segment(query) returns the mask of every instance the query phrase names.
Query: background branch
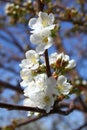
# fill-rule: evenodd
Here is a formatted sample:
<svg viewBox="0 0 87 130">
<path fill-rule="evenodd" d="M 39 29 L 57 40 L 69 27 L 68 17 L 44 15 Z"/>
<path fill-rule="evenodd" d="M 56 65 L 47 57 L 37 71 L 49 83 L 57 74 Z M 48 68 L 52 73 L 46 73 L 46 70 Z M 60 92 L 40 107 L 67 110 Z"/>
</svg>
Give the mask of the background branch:
<svg viewBox="0 0 87 130">
<path fill-rule="evenodd" d="M 82 106 L 77 104 L 76 106 L 75 104 L 71 105 L 70 103 L 61 102 L 63 103 L 59 103 L 58 106 L 58 107 L 52 109 L 49 114 L 53 114 L 54 113 L 63 115 L 67 115 L 74 110 L 79 110 L 80 111 L 87 112 L 87 110 L 84 111 L 83 107 Z M 30 111 L 35 112 L 46 113 L 46 111 L 42 109 L 30 107 L 15 105 L 3 103 L 1 101 L 0 106 L 0 108 L 5 108 L 9 110 L 17 110 Z M 68 109 L 64 111 L 60 109 L 62 108 L 68 108 Z"/>
<path fill-rule="evenodd" d="M 15 86 L 10 84 L 3 81 L 0 81 L 0 85 L 1 87 L 10 89 L 15 91 L 21 94 L 23 94 L 23 89 L 19 86 Z"/>
<path fill-rule="evenodd" d="M 87 121 L 86 123 L 79 127 L 79 128 L 73 130 L 80 130 L 87 126 Z"/>
</svg>

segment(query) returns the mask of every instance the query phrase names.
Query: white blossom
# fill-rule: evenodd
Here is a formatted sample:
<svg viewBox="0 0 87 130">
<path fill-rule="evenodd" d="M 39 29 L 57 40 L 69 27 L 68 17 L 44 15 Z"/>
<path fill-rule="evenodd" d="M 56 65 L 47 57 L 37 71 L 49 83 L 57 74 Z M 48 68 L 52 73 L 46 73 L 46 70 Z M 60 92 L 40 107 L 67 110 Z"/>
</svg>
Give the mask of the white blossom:
<svg viewBox="0 0 87 130">
<path fill-rule="evenodd" d="M 37 92 L 45 91 L 43 90 L 45 89 L 41 87 L 43 86 L 40 86 L 37 82 L 33 81 L 31 83 L 30 81 L 28 85 L 24 90 L 24 94 L 25 96 L 30 98 L 31 97 Z M 37 87 L 37 85 L 38 85 L 38 86 Z"/>
<path fill-rule="evenodd" d="M 52 64 L 56 63 L 57 60 L 61 60 L 61 62 L 64 61 L 64 62 L 68 62 L 69 60 L 69 56 L 68 55 L 64 55 L 64 53 L 57 54 L 59 53 L 56 52 L 54 53 L 53 53 L 49 56 L 49 60 L 50 64 Z"/>
<path fill-rule="evenodd" d="M 64 55 L 64 53 L 60 53 L 59 55 L 58 53 L 57 60 L 61 59 L 61 60 L 66 62 L 69 61 L 69 56 L 68 55 Z"/>
<path fill-rule="evenodd" d="M 76 65 L 76 64 L 75 60 L 70 60 L 68 64 L 65 68 L 67 69 L 71 69 L 75 67 Z"/>
<path fill-rule="evenodd" d="M 30 40 L 32 43 L 37 45 L 36 50 L 36 52 L 40 54 L 44 53 L 44 51 L 53 45 L 53 38 L 49 35 L 51 35 L 51 32 L 50 31 L 46 29 L 46 30 L 41 31 L 38 33 L 33 34 L 30 36 Z"/>
<path fill-rule="evenodd" d="M 60 96 L 61 94 L 65 95 L 68 95 L 72 87 L 72 86 L 68 81 L 67 83 L 67 78 L 64 76 L 62 75 L 58 77 L 57 82 L 57 90 Z"/>
<path fill-rule="evenodd" d="M 80 84 L 80 80 L 78 79 L 76 79 L 75 82 L 76 85 L 79 85 Z"/>
<path fill-rule="evenodd" d="M 56 88 L 56 80 L 53 78 L 52 77 L 48 78 L 47 78 L 46 74 L 41 74 L 37 76 L 36 76 L 34 81 L 30 82 L 27 88 L 25 88 L 24 93 L 25 96 L 29 98 L 30 101 L 29 101 L 33 108 L 33 102 L 36 108 L 37 107 L 42 109 L 45 109 L 47 113 L 48 112 L 51 110 L 51 109 L 54 103 L 56 96 L 56 91 L 57 93 Z"/>
<path fill-rule="evenodd" d="M 26 59 L 23 59 L 20 65 L 21 68 L 27 68 L 28 69 L 29 68 L 33 70 L 37 69 L 39 66 L 39 56 L 34 50 L 31 50 L 27 51 L 25 55 L 26 55 Z"/>
<path fill-rule="evenodd" d="M 24 5 L 22 6 L 27 6 L 27 5 L 32 3 L 32 0 L 28 0 L 22 4 Z"/>
<path fill-rule="evenodd" d="M 31 81 L 32 79 L 32 75 L 31 77 L 32 73 L 30 69 L 23 68 L 25 69 L 23 69 L 20 71 L 20 75 L 22 79 L 28 81 L 26 80 Z"/>
<path fill-rule="evenodd" d="M 36 107 L 34 102 L 32 102 L 29 98 L 25 98 L 24 103 L 23 101 L 24 106 Z"/>
<path fill-rule="evenodd" d="M 24 105 L 26 106 L 37 107 L 41 109 L 45 109 L 47 113 L 48 112 L 49 112 L 54 103 L 54 100 L 51 96 L 47 95 L 42 91 L 40 92 L 33 93 L 35 94 L 33 96 L 28 98 L 24 100 Z"/>
<path fill-rule="evenodd" d="M 36 107 L 37 107 L 41 109 L 45 109 L 47 113 L 50 111 L 52 106 L 53 106 L 54 102 L 54 98 L 50 95 L 48 95 L 42 91 L 40 92 L 36 92 L 31 98 L 30 96 L 30 100 L 31 100 L 35 103 Z"/>
<path fill-rule="evenodd" d="M 51 64 L 55 64 L 59 59 L 61 66 L 62 64 L 62 62 L 66 62 L 68 64 L 64 67 L 67 69 L 71 69 L 75 67 L 76 65 L 76 64 L 75 60 L 72 59 L 71 61 L 70 58 L 67 54 L 66 56 L 64 53 L 57 54 L 56 52 L 54 53 L 52 53 L 49 57 L 49 63 Z"/>
<path fill-rule="evenodd" d="M 25 98 L 24 103 L 23 101 L 24 106 L 31 107 L 36 107 L 34 102 L 32 102 L 29 98 Z M 31 116 L 38 116 L 40 114 L 38 112 L 34 112 L 28 111 L 28 114 L 26 115 Z"/>
<path fill-rule="evenodd" d="M 32 81 L 33 79 L 32 71 L 29 69 L 24 68 L 20 71 L 20 75 L 23 81 L 19 84 L 22 86 L 25 87 L 29 84 L 28 83 Z"/>
<path fill-rule="evenodd" d="M 11 9 L 12 7 L 13 9 L 14 5 L 13 3 L 7 3 L 5 7 L 5 12 L 6 14 L 10 13 Z"/>
<path fill-rule="evenodd" d="M 56 25 L 52 23 L 54 23 L 54 14 L 50 13 L 48 16 L 48 14 L 43 12 L 39 12 L 38 17 L 39 18 L 31 18 L 29 22 L 29 27 L 34 30 L 30 32 L 33 34 L 30 36 L 30 40 L 32 43 L 37 45 L 36 50 L 39 54 L 43 54 L 45 50 L 52 46 L 53 42 L 53 39 L 51 34 L 53 33 L 50 31 L 54 30 L 55 26 Z"/>
<path fill-rule="evenodd" d="M 82 85 L 87 85 L 87 81 L 86 80 L 82 80 Z"/>
<path fill-rule="evenodd" d="M 30 32 L 35 33 L 36 33 L 40 31 L 45 28 L 48 28 L 48 30 L 53 30 L 55 26 L 56 25 L 52 23 L 54 23 L 54 14 L 50 13 L 48 16 L 48 14 L 43 12 L 39 12 L 38 17 L 39 18 L 34 18 L 30 19 L 29 23 L 29 27 L 33 29 L 34 30 Z"/>
<path fill-rule="evenodd" d="M 49 56 L 49 62 L 50 64 L 54 64 L 56 62 L 58 54 L 57 53 L 57 52 L 53 53 Z"/>
<path fill-rule="evenodd" d="M 72 89 L 72 85 L 68 82 L 66 77 L 62 75 L 59 76 L 63 71 L 61 73 L 61 68 L 65 70 L 66 69 L 71 69 L 76 66 L 76 64 L 75 60 L 70 60 L 70 58 L 69 56 L 62 53 L 59 54 L 55 52 L 50 55 L 49 58 L 50 69 L 51 69 L 53 63 L 55 69 L 50 70 L 52 72 L 52 76 L 48 77 L 46 73 L 45 72 L 46 67 L 45 58 L 41 58 L 39 55 L 44 53 L 44 51 L 53 45 L 52 31 L 54 31 L 55 27 L 54 20 L 54 16 L 51 12 L 49 15 L 47 13 L 39 12 L 38 17 L 39 18 L 34 18 L 30 19 L 29 23 L 29 27 L 32 29 L 31 33 L 30 40 L 33 44 L 37 45 L 36 47 L 36 51 L 32 50 L 27 51 L 25 55 L 25 59 L 23 59 L 20 65 L 20 66 L 22 69 L 20 72 L 21 77 L 22 79 L 21 86 L 23 86 L 25 87 L 24 92 L 24 96 L 26 97 L 24 101 L 24 105 L 27 106 L 34 107 L 46 110 L 47 114 L 51 110 L 58 96 L 63 95 L 67 95 L 69 94 L 71 89 Z M 41 72 L 41 66 L 44 66 L 43 70 Z M 28 112 L 28 115 L 31 115 L 31 112 Z M 60 67 L 60 71 L 59 69 Z M 55 77 L 52 77 L 53 76 Z M 58 76 L 58 79 L 57 77 Z"/>
<path fill-rule="evenodd" d="M 53 96 L 56 95 L 58 95 L 58 92 L 56 90 L 56 78 L 55 80 L 52 76 L 48 78 L 47 78 L 46 82 L 47 86 L 46 92 L 48 96 L 49 94 Z"/>
<path fill-rule="evenodd" d="M 47 77 L 46 74 L 40 74 L 35 77 L 34 78 L 34 79 L 31 83 L 30 81 L 27 88 L 25 88 L 24 93 L 24 95 L 28 97 L 33 97 L 31 96 L 37 92 L 39 92 L 44 91 L 46 84 L 45 86 L 45 82 L 44 82 Z"/>
</svg>

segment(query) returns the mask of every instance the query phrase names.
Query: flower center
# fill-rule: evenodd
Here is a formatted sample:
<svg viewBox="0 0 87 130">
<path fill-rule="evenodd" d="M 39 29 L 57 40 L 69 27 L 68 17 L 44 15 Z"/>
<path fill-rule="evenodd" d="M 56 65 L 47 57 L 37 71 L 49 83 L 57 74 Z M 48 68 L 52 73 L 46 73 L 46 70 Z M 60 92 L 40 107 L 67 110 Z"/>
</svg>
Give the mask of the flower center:
<svg viewBox="0 0 87 130">
<path fill-rule="evenodd" d="M 32 62 L 35 63 L 36 63 L 36 59 L 33 55 L 32 57 Z"/>
<path fill-rule="evenodd" d="M 43 40 L 44 43 L 47 43 L 48 41 L 48 37 L 45 37 Z"/>
<path fill-rule="evenodd" d="M 43 20 L 42 23 L 43 27 L 46 27 L 47 25 L 47 20 Z"/>
<path fill-rule="evenodd" d="M 58 83 L 58 87 L 57 87 L 59 92 L 63 91 L 64 89 L 63 85 L 59 84 Z"/>
<path fill-rule="evenodd" d="M 45 103 L 49 103 L 50 99 L 48 96 L 45 96 L 44 99 Z"/>
</svg>

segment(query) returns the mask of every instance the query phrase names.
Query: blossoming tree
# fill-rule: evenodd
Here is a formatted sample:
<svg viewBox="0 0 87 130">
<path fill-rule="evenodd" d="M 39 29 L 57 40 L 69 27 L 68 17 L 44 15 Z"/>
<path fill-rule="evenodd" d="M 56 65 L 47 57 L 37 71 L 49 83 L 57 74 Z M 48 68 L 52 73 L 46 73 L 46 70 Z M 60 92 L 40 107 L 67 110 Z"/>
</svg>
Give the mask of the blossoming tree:
<svg viewBox="0 0 87 130">
<path fill-rule="evenodd" d="M 23 48 L 16 40 L 13 34 L 11 34 L 9 30 L 5 29 L 4 25 L 2 23 L 1 29 L 11 36 L 14 42 L 14 44 L 25 56 L 23 58 L 17 54 L 13 55 L 14 60 L 18 61 L 20 68 L 21 68 L 20 73 L 21 81 L 20 80 L 19 86 L 14 86 L 4 82 L 5 81 L 0 81 L 1 87 L 6 87 L 12 89 L 17 92 L 17 96 L 19 92 L 24 96 L 23 105 L 15 105 L 8 103 L 0 102 L 0 108 L 6 108 L 10 110 L 19 110 L 28 111 L 28 119 L 24 120 L 19 123 L 16 120 L 13 124 L 8 127 L 3 128 L 6 130 L 8 129 L 15 129 L 18 127 L 48 115 L 53 114 L 69 115 L 72 111 L 76 110 L 81 111 L 87 113 L 86 98 L 87 84 L 86 80 L 82 79 L 75 69 L 76 65 L 76 61 L 69 56 L 65 51 L 63 46 L 60 42 L 61 38 L 64 34 L 60 34 L 62 29 L 63 30 L 61 22 L 65 21 L 73 23 L 73 27 L 66 31 L 66 35 L 69 37 L 74 33 L 83 29 L 83 32 L 86 32 L 87 28 L 85 27 L 87 26 L 85 8 L 85 6 L 83 11 L 83 5 L 86 3 L 79 0 L 79 4 L 82 8 L 82 14 L 75 8 L 69 8 L 64 6 L 65 2 L 64 3 L 60 1 L 40 0 L 30 1 L 32 0 L 22 1 L 19 0 L 14 2 L 5 0 L 4 2 L 8 2 L 5 6 L 5 13 L 7 18 L 9 18 L 5 20 L 8 22 L 10 27 L 19 24 L 24 24 L 25 28 L 27 27 L 29 34 L 28 34 L 30 42 L 25 48 L 25 51 Z M 49 50 L 55 45 L 55 51 Z M 4 15 L 2 18 L 1 24 L 4 20 Z M 86 122 L 82 127 L 87 126 Z M 83 94 L 85 95 L 83 99 Z M 8 70 L 15 71 L 10 69 Z M 24 19 L 26 16 L 26 20 Z M 30 32 L 29 30 L 30 27 Z M 2 53 L 1 54 L 3 57 Z M 10 58 L 11 60 L 11 55 Z M 3 68 L 3 63 L 2 66 Z"/>
</svg>

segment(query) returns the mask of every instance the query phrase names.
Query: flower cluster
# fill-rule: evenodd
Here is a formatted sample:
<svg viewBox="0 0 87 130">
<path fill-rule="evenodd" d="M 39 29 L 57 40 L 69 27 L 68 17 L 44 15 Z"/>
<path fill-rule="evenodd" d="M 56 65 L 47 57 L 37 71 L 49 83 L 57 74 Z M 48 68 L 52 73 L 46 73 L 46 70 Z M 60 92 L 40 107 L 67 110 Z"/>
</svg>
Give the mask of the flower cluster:
<svg viewBox="0 0 87 130">
<path fill-rule="evenodd" d="M 28 13 L 29 14 L 32 9 L 32 1 L 30 0 L 28 0 L 22 3 L 15 3 L 17 2 L 13 3 L 7 3 L 5 7 L 5 11 L 6 15 L 10 16 L 10 22 L 13 23 L 20 22 L 24 22 L 22 21 L 24 16 Z"/>
<path fill-rule="evenodd" d="M 39 12 L 38 17 L 39 18 L 32 18 L 29 22 L 29 27 L 34 30 L 30 32 L 33 34 L 30 36 L 30 40 L 32 43 L 37 45 L 36 50 L 39 54 L 45 53 L 44 52 L 45 50 L 52 46 L 53 43 L 52 32 L 55 31 L 56 24 L 53 24 L 55 19 L 54 20 L 54 16 L 51 12 L 49 15 L 47 13 Z"/>
<path fill-rule="evenodd" d="M 33 34 L 30 37 L 31 42 L 37 45 L 36 50 L 37 51 L 31 50 L 27 51 L 25 55 L 25 59 L 22 60 L 20 66 L 22 69 L 20 72 L 21 77 L 22 79 L 21 86 L 25 87 L 24 88 L 24 94 L 26 97 L 26 99 L 24 101 L 24 105 L 34 107 L 38 107 L 38 108 L 46 110 L 47 114 L 53 108 L 55 101 L 59 100 L 58 99 L 61 95 L 65 96 L 69 94 L 71 89 L 72 89 L 72 85 L 69 83 L 67 79 L 64 75 L 68 70 L 70 70 L 75 67 L 76 64 L 74 60 L 70 60 L 69 56 L 68 55 L 64 55 L 64 53 L 59 53 L 61 54 L 56 53 L 52 53 L 49 57 L 49 65 L 51 73 L 51 74 L 49 77 L 47 74 L 47 64 L 44 57 L 42 57 L 42 55 L 45 51 L 47 49 L 53 44 L 53 39 L 51 34 L 55 29 L 54 19 L 54 15 L 52 13 L 48 15 L 47 13 L 40 12 L 38 16 L 38 18 L 32 18 L 29 22 L 29 26 L 34 30 L 30 32 Z"/>
<path fill-rule="evenodd" d="M 40 55 L 33 50 L 28 50 L 30 51 L 27 51 L 25 55 L 26 55 L 26 59 L 22 60 L 21 64 L 20 65 L 22 69 L 20 72 L 21 77 L 23 81 L 21 82 L 21 86 L 25 87 L 24 92 L 24 94 L 27 98 L 24 104 L 28 106 L 37 107 L 43 109 L 45 109 L 47 113 L 48 112 L 52 109 L 53 106 L 55 101 L 56 101 L 58 96 L 64 95 L 68 95 L 72 87 L 72 85 L 68 82 L 66 77 L 62 75 L 62 70 L 60 75 L 59 70 L 56 65 L 56 71 L 53 71 L 52 76 L 48 77 L 47 78 L 46 69 L 46 65 L 42 63 L 41 64 L 41 60 Z M 50 58 L 50 62 L 53 63 L 53 59 Z M 60 54 L 57 54 L 57 56 L 58 58 Z M 71 64 L 70 69 L 72 65 L 73 64 Z M 52 69 L 53 69 L 52 65 L 51 68 Z"/>
<path fill-rule="evenodd" d="M 17 14 L 18 12 L 21 13 L 21 11 L 24 11 L 25 10 L 25 7 L 30 6 L 32 2 L 31 0 L 27 0 L 26 2 L 23 3 L 24 8 L 20 7 L 21 6 L 15 3 L 7 3 L 5 7 L 5 12 L 7 15 Z M 19 11 L 20 11 L 20 12 Z"/>
</svg>

